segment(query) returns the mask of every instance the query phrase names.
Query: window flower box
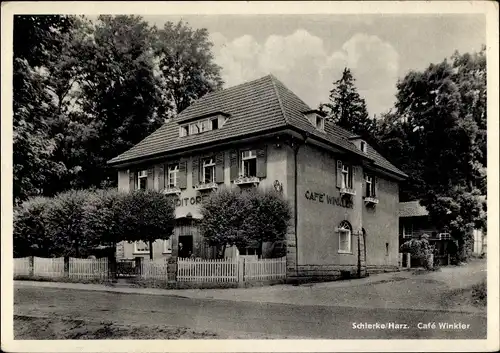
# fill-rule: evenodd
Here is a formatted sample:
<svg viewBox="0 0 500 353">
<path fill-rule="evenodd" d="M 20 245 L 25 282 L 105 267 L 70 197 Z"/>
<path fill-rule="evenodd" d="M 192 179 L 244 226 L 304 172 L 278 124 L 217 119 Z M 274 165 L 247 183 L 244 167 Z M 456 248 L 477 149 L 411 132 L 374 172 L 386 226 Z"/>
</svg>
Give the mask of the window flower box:
<svg viewBox="0 0 500 353">
<path fill-rule="evenodd" d="M 260 182 L 260 178 L 256 177 L 249 177 L 241 176 L 234 180 L 234 184 L 237 185 L 252 184 L 256 185 Z"/>
<path fill-rule="evenodd" d="M 181 189 L 177 187 L 172 187 L 174 188 L 166 188 L 162 190 L 162 193 L 166 195 L 177 195 L 181 194 Z"/>
<path fill-rule="evenodd" d="M 366 197 L 364 198 L 365 204 L 371 205 L 375 205 L 379 203 L 379 200 L 377 198 L 373 197 Z"/>
<path fill-rule="evenodd" d="M 355 189 L 349 188 L 341 188 L 340 190 L 340 194 L 343 195 L 348 195 L 355 196 L 356 194 L 356 193 Z"/>
<path fill-rule="evenodd" d="M 215 190 L 219 187 L 218 186 L 217 183 L 201 183 L 203 184 L 198 184 L 194 186 L 194 189 L 198 191 Z"/>
</svg>

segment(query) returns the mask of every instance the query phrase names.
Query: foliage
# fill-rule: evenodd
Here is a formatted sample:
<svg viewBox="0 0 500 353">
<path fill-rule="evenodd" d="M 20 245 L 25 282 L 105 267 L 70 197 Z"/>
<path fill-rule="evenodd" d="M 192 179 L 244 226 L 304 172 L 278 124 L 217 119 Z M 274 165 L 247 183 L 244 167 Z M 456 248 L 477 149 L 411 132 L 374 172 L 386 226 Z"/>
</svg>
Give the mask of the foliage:
<svg viewBox="0 0 500 353">
<path fill-rule="evenodd" d="M 52 199 L 46 215 L 46 228 L 50 238 L 58 252 L 55 256 L 69 256 L 80 257 L 82 249 L 87 249 L 99 245 L 98 240 L 88 237 L 84 229 L 84 212 L 85 203 L 91 195 L 90 192 L 82 190 L 71 190 L 57 195 Z"/>
<path fill-rule="evenodd" d="M 150 256 L 152 259 L 152 248 L 151 244 L 158 239 L 169 239 L 173 231 L 175 219 L 175 211 L 174 206 L 171 200 L 168 196 L 154 190 L 140 191 L 124 194 L 119 219 L 120 228 L 122 233 L 123 239 L 129 241 L 141 241 L 148 242 L 150 246 Z"/>
<path fill-rule="evenodd" d="M 212 194 L 203 203 L 200 210 L 203 217 L 200 224 L 200 230 L 204 237 L 210 245 L 222 247 L 224 249 L 228 246 L 234 245 L 241 249 L 253 243 L 258 242 L 260 246 L 267 241 L 272 242 L 279 241 L 285 238 L 289 221 L 291 217 L 291 210 L 286 200 L 280 195 L 273 191 L 256 190 L 243 192 L 237 188 L 232 189 L 222 189 Z"/>
<path fill-rule="evenodd" d="M 179 113 L 189 106 L 192 102 L 208 93 L 221 88 L 223 83 L 220 74 L 221 68 L 214 63 L 214 57 L 211 51 L 213 45 L 209 40 L 209 33 L 205 28 L 194 30 L 180 20 L 177 24 L 168 21 L 162 29 L 158 31 L 158 39 L 156 43 L 156 50 L 159 60 L 159 67 L 162 73 L 168 100 L 174 103 L 176 112 Z"/>
<path fill-rule="evenodd" d="M 49 236 L 47 228 L 46 214 L 50 204 L 50 199 L 43 197 L 36 197 L 23 203 L 14 210 L 13 227 L 13 248 L 15 257 L 22 257 L 32 255 L 43 257 L 48 257 L 52 254 L 54 245 Z"/>
<path fill-rule="evenodd" d="M 477 305 L 481 306 L 486 306 L 487 302 L 487 285 L 486 280 L 484 280 L 478 284 L 474 285 L 472 288 L 472 298 Z"/>
<path fill-rule="evenodd" d="M 246 223 L 251 206 L 250 199 L 243 194 L 237 189 L 230 189 L 224 188 L 213 193 L 207 198 L 203 202 L 200 208 L 202 219 L 199 225 L 201 233 L 209 245 L 222 247 L 224 252 L 225 248 L 229 246 L 235 245 L 239 247 L 246 247 L 249 243 L 249 239 L 245 233 L 249 228 Z"/>
<path fill-rule="evenodd" d="M 168 24 L 160 32 L 138 16 L 101 16 L 95 21 L 90 21 L 82 16 L 15 16 L 14 38 L 14 199 L 17 204 L 34 195 L 52 196 L 62 191 L 77 188 L 116 186 L 116 172 L 106 165 L 108 160 L 127 150 L 147 136 L 192 101 L 221 86 L 219 68 L 214 64 L 207 30 L 193 30 L 185 24 Z"/>
<path fill-rule="evenodd" d="M 280 241 L 285 239 L 288 227 L 292 214 L 291 208 L 282 195 L 272 190 L 267 190 L 257 189 L 246 196 L 250 198 L 251 210 L 248 215 L 248 220 L 245 222 L 251 227 L 247 232 L 249 238 L 256 241 L 262 246 L 262 242 L 271 242 Z"/>
<path fill-rule="evenodd" d="M 429 243 L 428 236 L 424 235 L 421 239 L 412 239 L 403 243 L 400 247 L 400 251 L 404 253 L 410 253 L 412 257 L 417 258 L 426 270 L 433 269 L 433 264 L 430 259 L 433 252 L 433 247 Z"/>
<path fill-rule="evenodd" d="M 97 190 L 91 194 L 86 203 L 83 210 L 83 225 L 86 238 L 95 239 L 97 243 L 101 245 L 114 246 L 123 239 L 123 232 L 121 226 L 121 214 L 123 211 L 123 204 L 124 194 L 116 189 L 109 189 L 107 190 Z"/>
<path fill-rule="evenodd" d="M 486 64 L 484 47 L 479 53 L 454 54 L 450 61 L 446 60 L 436 64 L 432 64 L 422 72 L 412 71 L 397 83 L 396 110 L 383 115 L 377 126 L 375 134 L 384 155 L 409 175 L 409 179 L 400 186 L 400 201 L 419 199 L 428 210 L 431 220 L 441 229 L 450 231 L 454 237 L 459 240 L 460 252 L 465 259 L 472 243 L 471 234 L 472 228 L 484 228 L 486 223 L 486 205 L 485 201 L 486 189 Z"/>
<path fill-rule="evenodd" d="M 332 90 L 330 92 L 330 99 L 329 103 L 319 105 L 321 110 L 326 112 L 328 118 L 332 120 L 335 124 L 351 132 L 365 136 L 370 136 L 373 132 L 375 123 L 373 119 L 369 118 L 365 100 L 359 94 L 355 85 L 355 80 L 349 68 L 345 68 L 340 79 L 334 82 Z"/>
</svg>

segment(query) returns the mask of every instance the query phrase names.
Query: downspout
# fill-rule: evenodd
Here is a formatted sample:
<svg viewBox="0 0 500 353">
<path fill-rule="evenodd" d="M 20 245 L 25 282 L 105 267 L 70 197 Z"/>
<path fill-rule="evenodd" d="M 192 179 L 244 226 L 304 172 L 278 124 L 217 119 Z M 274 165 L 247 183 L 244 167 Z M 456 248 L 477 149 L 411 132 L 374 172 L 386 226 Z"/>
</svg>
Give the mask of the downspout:
<svg viewBox="0 0 500 353">
<path fill-rule="evenodd" d="M 301 146 L 305 145 L 309 137 L 309 133 L 304 134 L 306 135 L 302 135 L 303 139 L 298 143 L 293 145 L 294 155 L 294 227 L 295 245 L 296 249 L 295 254 L 295 267 L 296 277 L 298 277 L 298 233 L 297 235 L 298 229 L 298 166 L 297 157 L 299 149 Z"/>
</svg>

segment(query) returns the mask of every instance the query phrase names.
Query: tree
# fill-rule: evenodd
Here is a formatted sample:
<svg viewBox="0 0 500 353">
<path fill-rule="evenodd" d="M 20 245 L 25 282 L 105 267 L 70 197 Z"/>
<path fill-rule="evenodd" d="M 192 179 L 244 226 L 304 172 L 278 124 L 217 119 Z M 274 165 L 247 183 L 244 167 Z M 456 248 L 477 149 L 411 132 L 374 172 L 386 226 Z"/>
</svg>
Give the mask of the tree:
<svg viewBox="0 0 500 353">
<path fill-rule="evenodd" d="M 119 222 L 123 239 L 130 242 L 137 241 L 142 241 L 149 244 L 150 254 L 150 259 L 153 259 L 152 245 L 155 240 L 160 239 L 169 239 L 172 234 L 175 223 L 175 209 L 171 200 L 168 196 L 154 190 L 142 191 L 139 190 L 131 193 L 125 194 L 122 202 Z"/>
<path fill-rule="evenodd" d="M 13 243 L 14 257 L 34 256 L 49 257 L 55 252 L 54 245 L 48 233 L 46 216 L 49 208 L 51 200 L 44 197 L 35 197 L 23 203 L 15 208 L 13 220 Z"/>
<path fill-rule="evenodd" d="M 485 103 L 486 99 L 486 72 L 484 52 L 471 54 L 454 54 L 451 65 L 447 60 L 437 64 L 432 64 L 423 72 L 411 71 L 397 84 L 397 100 L 395 112 L 384 116 L 384 120 L 377 125 L 377 136 L 390 160 L 400 160 L 400 166 L 410 177 L 410 181 L 402 185 L 401 198 L 420 199 L 422 205 L 427 208 L 431 219 L 442 229 L 448 229 L 459 242 L 460 251 L 465 257 L 472 240 L 471 227 L 484 227 L 486 217 L 484 200 L 486 181 L 485 153 L 486 117 Z"/>
<path fill-rule="evenodd" d="M 250 239 L 258 242 L 262 254 L 262 244 L 265 242 L 273 242 L 285 240 L 288 227 L 292 214 L 290 206 L 283 196 L 275 191 L 269 190 L 257 189 L 246 196 L 250 198 L 251 210 L 247 215 L 248 218 L 244 224 L 250 226 L 245 232 Z"/>
<path fill-rule="evenodd" d="M 419 260 L 420 264 L 427 270 L 433 269 L 433 263 L 431 260 L 431 256 L 433 252 L 433 248 L 430 244 L 428 240 L 428 235 L 424 234 L 421 239 L 412 239 L 403 243 L 400 247 L 400 251 L 404 253 L 410 253 L 412 257 L 414 257 Z"/>
<path fill-rule="evenodd" d="M 91 194 L 84 207 L 83 212 L 83 226 L 86 239 L 93 239 L 100 245 L 116 248 L 116 244 L 123 240 L 123 231 L 121 225 L 121 215 L 124 210 L 123 202 L 125 194 L 115 189 L 109 189 L 107 190 L 97 190 Z"/>
<path fill-rule="evenodd" d="M 82 190 L 71 190 L 58 194 L 53 198 L 46 215 L 47 231 L 55 247 L 59 251 L 54 255 L 63 256 L 70 256 L 79 257 L 95 246 L 99 245 L 99 238 L 88 237 L 88 233 L 84 232 L 84 211 L 85 205 L 90 196 L 90 192 Z"/>
<path fill-rule="evenodd" d="M 211 246 L 222 247 L 222 258 L 228 246 L 236 246 L 240 249 L 245 248 L 251 243 L 258 242 L 262 251 L 262 242 L 273 242 L 285 239 L 288 223 L 291 217 L 291 210 L 286 200 L 280 195 L 272 191 L 256 190 L 243 192 L 237 188 L 220 190 L 212 194 L 203 203 L 200 211 L 203 217 L 200 224 L 200 231 Z"/>
<path fill-rule="evenodd" d="M 202 216 L 199 226 L 201 233 L 210 246 L 216 246 L 223 249 L 221 255 L 224 258 L 225 249 L 231 246 L 244 247 L 249 244 L 250 239 L 246 232 L 250 227 L 246 224 L 252 206 L 250 199 L 243 194 L 237 189 L 227 189 L 225 188 L 213 193 L 207 198 L 203 202 L 200 208 L 200 212 Z"/>
<path fill-rule="evenodd" d="M 74 17 L 54 15 L 55 16 L 15 16 L 14 20 L 13 111 L 13 140 L 14 202 L 18 204 L 30 196 L 44 194 L 46 190 L 47 180 L 53 175 L 60 175 L 66 173 L 64 164 L 52 158 L 57 144 L 51 133 L 51 126 L 56 108 L 52 97 L 48 89 L 50 80 L 46 67 L 51 62 L 57 58 L 64 44 L 64 39 L 74 21 Z"/>
<path fill-rule="evenodd" d="M 158 39 L 156 43 L 156 52 L 159 59 L 159 66 L 163 76 L 164 88 L 169 101 L 173 102 L 177 113 L 181 112 L 195 100 L 208 93 L 222 88 L 223 81 L 220 76 L 220 67 L 214 63 L 214 57 L 211 49 L 213 45 L 209 40 L 209 33 L 205 28 L 194 30 L 181 20 L 177 24 L 168 21 L 162 29 L 158 31 Z"/>
<path fill-rule="evenodd" d="M 369 118 L 365 100 L 359 94 L 355 85 L 355 80 L 349 68 L 345 68 L 340 79 L 334 82 L 332 90 L 330 92 L 330 102 L 320 105 L 320 110 L 326 112 L 328 118 L 337 125 L 356 134 L 364 136 L 372 134 L 374 129 L 374 120 Z"/>
</svg>

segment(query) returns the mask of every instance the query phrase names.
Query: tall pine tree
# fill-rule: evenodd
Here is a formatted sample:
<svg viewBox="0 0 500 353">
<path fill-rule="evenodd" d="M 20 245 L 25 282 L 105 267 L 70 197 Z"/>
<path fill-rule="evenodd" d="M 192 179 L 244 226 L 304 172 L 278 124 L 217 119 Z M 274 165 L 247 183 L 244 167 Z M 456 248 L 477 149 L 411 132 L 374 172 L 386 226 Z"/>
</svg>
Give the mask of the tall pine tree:
<svg viewBox="0 0 500 353">
<path fill-rule="evenodd" d="M 327 113 L 327 117 L 337 125 L 356 134 L 364 136 L 371 136 L 375 127 L 374 119 L 369 118 L 365 100 L 359 94 L 355 84 L 355 79 L 347 66 L 344 70 L 340 79 L 334 82 L 332 90 L 330 92 L 329 103 L 319 105 L 321 110 Z"/>
</svg>

